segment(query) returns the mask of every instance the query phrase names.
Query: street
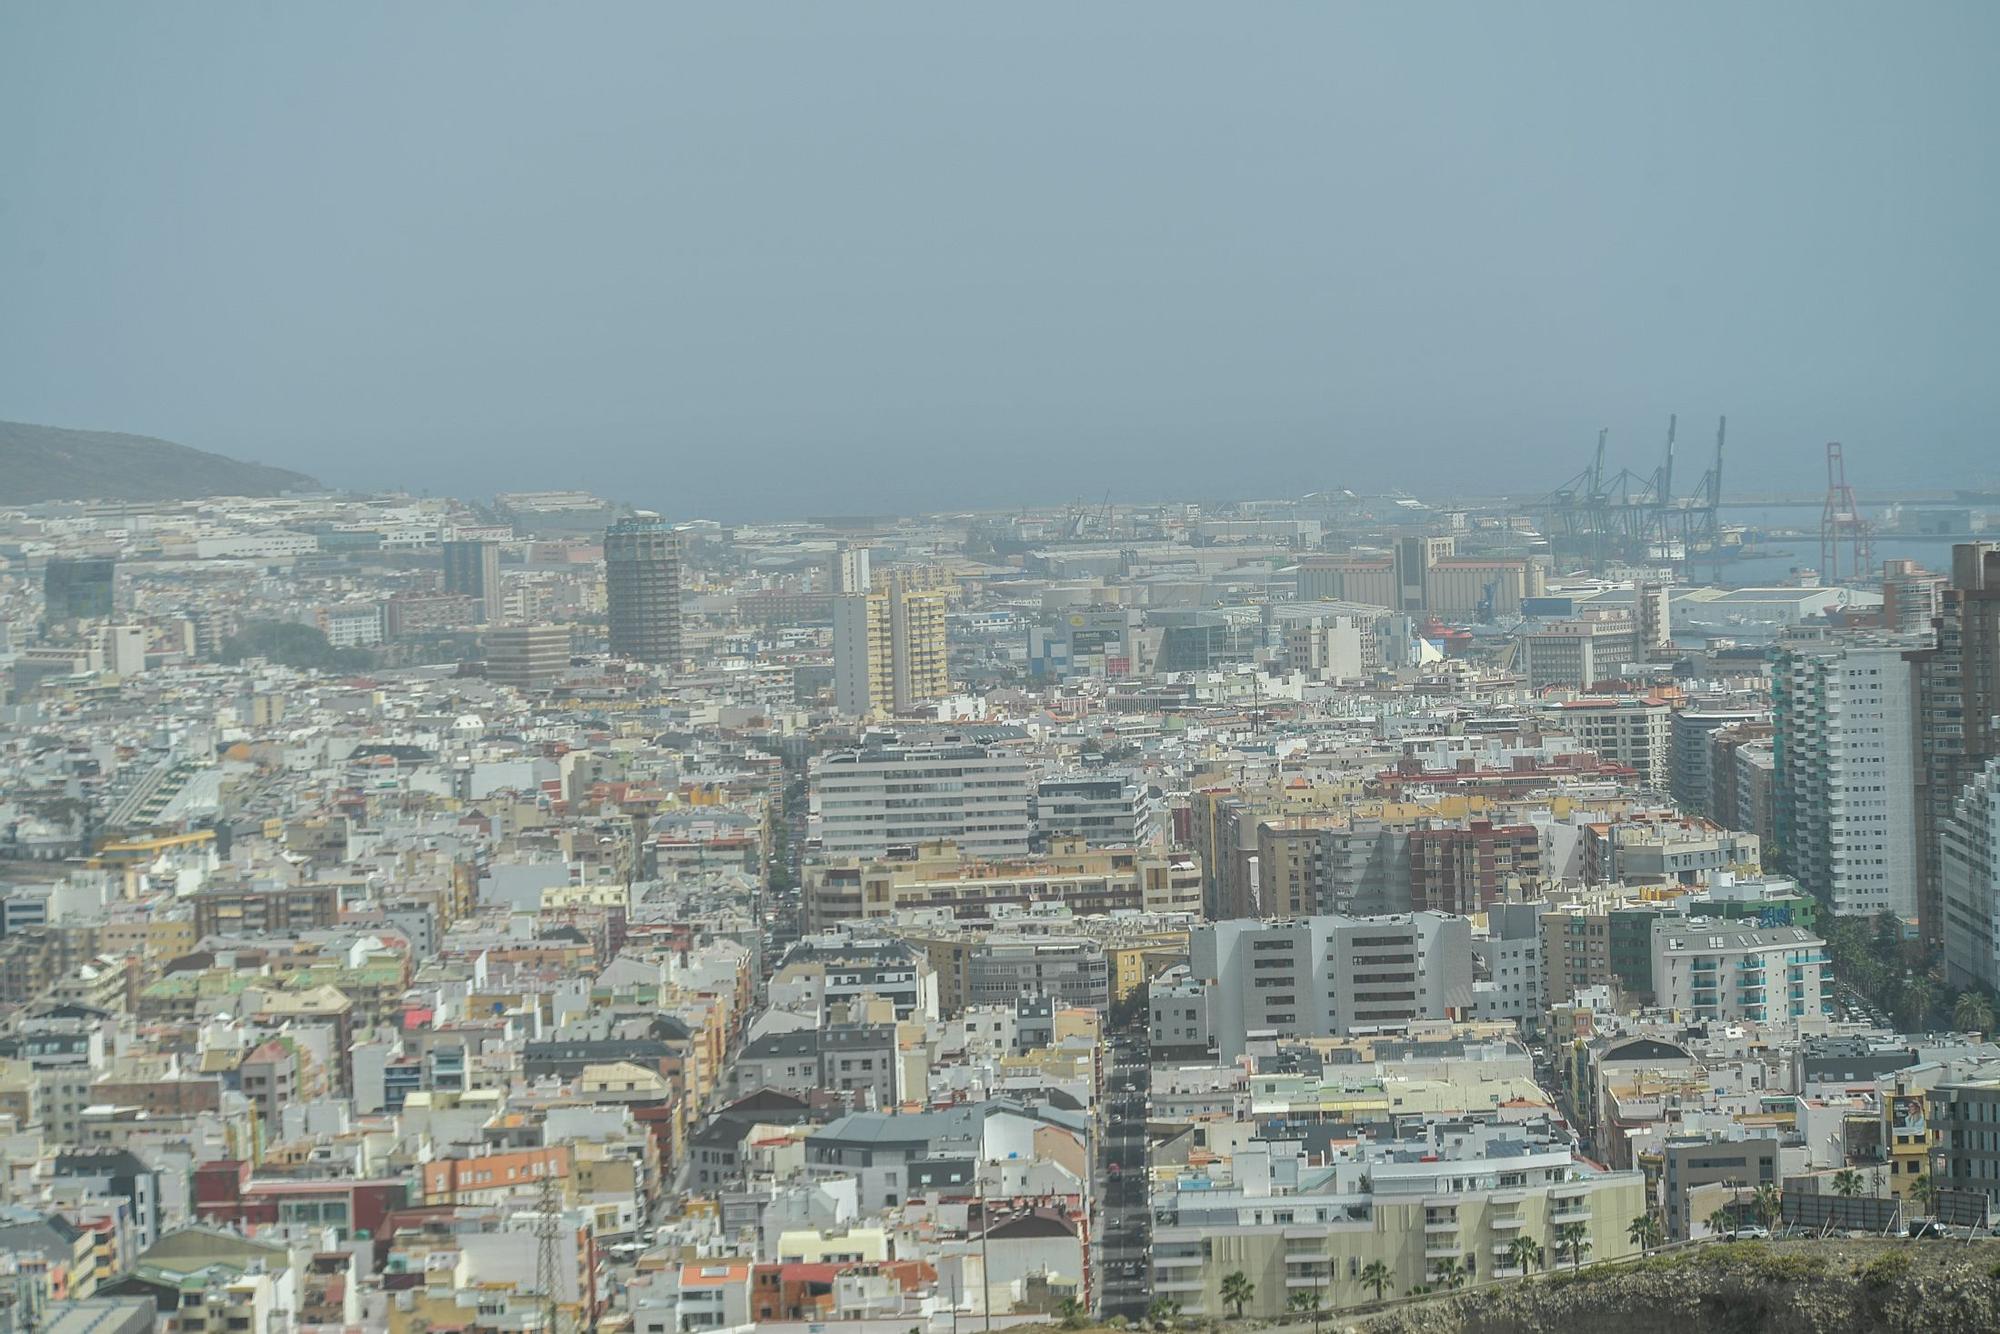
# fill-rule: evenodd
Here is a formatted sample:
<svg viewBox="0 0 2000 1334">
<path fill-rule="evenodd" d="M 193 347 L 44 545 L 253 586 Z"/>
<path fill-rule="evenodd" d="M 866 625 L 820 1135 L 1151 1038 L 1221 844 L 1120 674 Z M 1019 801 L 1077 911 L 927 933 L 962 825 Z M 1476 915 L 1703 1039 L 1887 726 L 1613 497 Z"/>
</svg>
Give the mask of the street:
<svg viewBox="0 0 2000 1334">
<path fill-rule="evenodd" d="M 1102 1316 L 1142 1316 L 1150 1300 L 1150 1211 L 1147 1187 L 1145 1131 L 1149 1077 L 1146 1038 L 1142 1027 L 1136 1032 L 1121 1031 L 1111 1034 L 1099 1171 L 1105 1203 L 1101 1246 Z"/>
</svg>

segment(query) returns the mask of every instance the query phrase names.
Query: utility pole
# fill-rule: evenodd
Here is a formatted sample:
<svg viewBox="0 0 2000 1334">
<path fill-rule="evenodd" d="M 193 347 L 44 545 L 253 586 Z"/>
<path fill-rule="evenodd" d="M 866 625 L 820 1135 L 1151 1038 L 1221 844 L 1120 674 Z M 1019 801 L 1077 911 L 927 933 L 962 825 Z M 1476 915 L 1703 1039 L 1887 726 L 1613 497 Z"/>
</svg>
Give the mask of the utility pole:
<svg viewBox="0 0 2000 1334">
<path fill-rule="evenodd" d="M 982 1145 L 981 1153 L 976 1165 L 976 1197 L 979 1203 L 982 1307 L 985 1334 L 991 1334 L 991 1287 L 988 1269 L 988 1251 L 987 1242 L 990 1229 L 990 1215 L 987 1208 L 983 1172 L 985 1162 Z"/>
</svg>

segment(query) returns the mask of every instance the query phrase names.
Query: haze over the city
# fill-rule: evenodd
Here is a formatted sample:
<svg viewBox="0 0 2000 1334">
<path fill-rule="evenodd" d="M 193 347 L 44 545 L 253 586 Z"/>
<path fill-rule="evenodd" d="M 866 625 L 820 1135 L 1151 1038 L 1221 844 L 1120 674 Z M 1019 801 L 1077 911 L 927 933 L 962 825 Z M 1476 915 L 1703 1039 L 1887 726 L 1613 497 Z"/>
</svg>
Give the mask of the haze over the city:
<svg viewBox="0 0 2000 1334">
<path fill-rule="evenodd" d="M 1614 463 L 1651 470 L 1669 411 L 1699 452 L 1718 412 L 1731 415 L 1731 489 L 1817 491 L 1823 441 L 1842 439 L 1860 491 L 1962 484 L 1994 472 L 2000 282 L 1988 253 L 1999 223 L 2000 11 L 1990 4 L 1258 6 L 1147 4 L 1081 6 L 227 5 L 9 5 L 0 27 L 0 417 L 149 434 L 311 473 L 335 485 L 454 491 L 574 484 L 679 514 L 749 515 L 1008 504 L 1068 497 L 1293 494 L 1326 486 L 1545 490 L 1575 472 L 1606 425 Z"/>
</svg>

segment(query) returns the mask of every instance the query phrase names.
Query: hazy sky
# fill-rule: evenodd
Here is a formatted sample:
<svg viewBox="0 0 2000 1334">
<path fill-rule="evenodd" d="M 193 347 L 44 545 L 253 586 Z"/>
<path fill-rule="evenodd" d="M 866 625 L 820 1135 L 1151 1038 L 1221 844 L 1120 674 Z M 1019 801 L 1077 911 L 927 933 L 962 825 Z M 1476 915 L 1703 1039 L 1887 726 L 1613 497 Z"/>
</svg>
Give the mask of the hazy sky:
<svg viewBox="0 0 2000 1334">
<path fill-rule="evenodd" d="M 95 4 L 0 0 L 0 418 L 136 431 L 306 470 L 337 484 L 457 490 L 581 484 L 683 517 L 1159 496 L 1289 495 L 1323 486 L 1548 488 L 1579 468 L 1604 424 L 1617 460 L 1650 470 L 1669 410 L 1698 455 L 1726 410 L 1741 484 L 1819 489 L 1823 441 L 1842 438 L 1861 491 L 2000 472 L 2000 4 L 1124 4 Z"/>
</svg>

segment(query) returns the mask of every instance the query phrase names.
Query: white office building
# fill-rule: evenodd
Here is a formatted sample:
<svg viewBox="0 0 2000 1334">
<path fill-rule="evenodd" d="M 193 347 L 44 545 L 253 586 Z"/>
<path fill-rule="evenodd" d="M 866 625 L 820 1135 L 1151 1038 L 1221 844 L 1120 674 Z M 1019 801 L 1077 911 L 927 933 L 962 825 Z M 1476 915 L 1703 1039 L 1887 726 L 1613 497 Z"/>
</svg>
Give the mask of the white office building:
<svg viewBox="0 0 2000 1334">
<path fill-rule="evenodd" d="M 1472 941 L 1468 919 L 1432 912 L 1382 917 L 1315 916 L 1279 921 L 1237 920 L 1200 925 L 1190 935 L 1189 976 L 1209 991 L 1207 1009 L 1219 1060 L 1233 1062 L 1254 1038 L 1337 1035 L 1402 1029 L 1414 1020 L 1469 1016 L 1473 1005 Z"/>
<path fill-rule="evenodd" d="M 970 857 L 1019 856 L 1028 853 L 1033 785 L 1026 760 L 974 744 L 950 743 L 926 746 L 889 746 L 826 754 L 814 761 L 810 781 L 811 821 L 825 856 L 881 858 L 892 848 L 948 840 Z"/>
<path fill-rule="evenodd" d="M 1146 782 L 1131 776 L 1112 775 L 1044 777 L 1037 785 L 1035 805 L 1036 826 L 1043 837 L 1074 835 L 1093 847 L 1146 846 L 1159 842 L 1163 829 L 1163 802 Z"/>
</svg>

